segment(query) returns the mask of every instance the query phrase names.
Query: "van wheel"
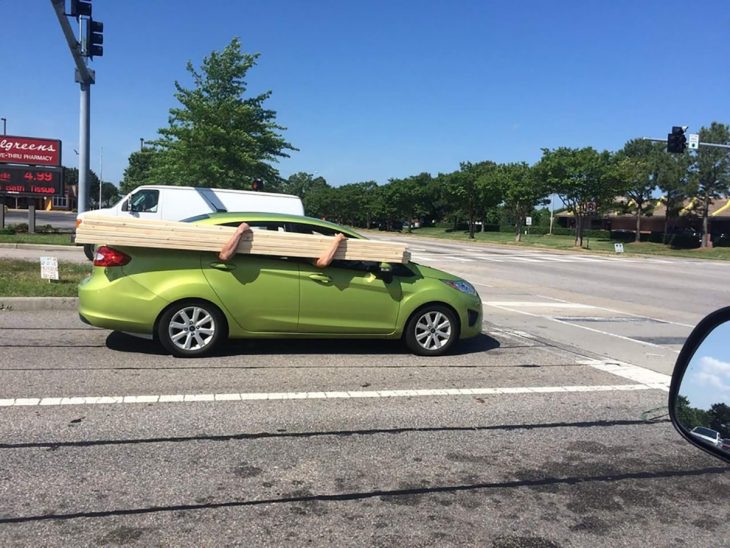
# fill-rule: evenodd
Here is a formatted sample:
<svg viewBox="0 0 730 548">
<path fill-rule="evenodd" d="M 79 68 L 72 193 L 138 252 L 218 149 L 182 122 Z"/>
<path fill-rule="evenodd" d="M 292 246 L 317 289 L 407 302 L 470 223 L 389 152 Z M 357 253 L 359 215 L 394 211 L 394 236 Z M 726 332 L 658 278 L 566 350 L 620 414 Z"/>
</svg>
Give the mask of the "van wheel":
<svg viewBox="0 0 730 548">
<path fill-rule="evenodd" d="M 157 335 L 164 348 L 176 357 L 198 357 L 208 354 L 216 348 L 221 340 L 225 335 L 225 321 L 220 311 L 214 306 L 204 301 L 196 300 L 186 300 L 175 304 L 170 307 L 162 314 L 158 323 Z"/>
<path fill-rule="evenodd" d="M 95 248 L 94 244 L 83 244 L 83 250 L 86 257 L 91 261 L 93 261 L 95 256 Z"/>
<path fill-rule="evenodd" d="M 445 354 L 459 337 L 459 325 L 455 315 L 450 309 L 442 305 L 432 304 L 424 307 L 415 312 L 408 321 L 405 334 L 405 342 L 409 349 L 417 355 L 430 356 L 437 356 Z"/>
</svg>

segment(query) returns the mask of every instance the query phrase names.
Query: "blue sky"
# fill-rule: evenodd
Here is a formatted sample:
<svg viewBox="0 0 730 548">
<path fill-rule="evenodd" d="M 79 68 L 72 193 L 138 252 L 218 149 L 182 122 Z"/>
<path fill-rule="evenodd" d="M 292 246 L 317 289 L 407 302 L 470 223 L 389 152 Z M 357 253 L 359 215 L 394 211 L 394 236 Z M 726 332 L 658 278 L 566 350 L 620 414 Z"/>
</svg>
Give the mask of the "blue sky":
<svg viewBox="0 0 730 548">
<path fill-rule="evenodd" d="M 258 65 L 248 74 L 250 92 L 274 91 L 267 105 L 277 111 L 287 139 L 300 150 L 277 166 L 284 177 L 301 170 L 322 175 L 333 185 L 366 180 L 385 181 L 426 171 L 434 173 L 456 170 L 460 161 L 538 161 L 542 147 L 587 146 L 616 150 L 629 138 L 643 136 L 663 137 L 674 123 L 696 129 L 715 120 L 730 124 L 730 40 L 730 1 L 712 0 L 700 3 L 671 0 L 612 0 L 487 2 L 481 1 L 184 0 L 94 0 L 94 17 L 105 24 L 105 55 L 92 63 L 98 78 L 92 89 L 92 167 L 98 174 L 103 146 L 103 179 L 118 182 L 140 138 L 153 139 L 158 128 L 166 125 L 168 109 L 175 105 L 173 81 L 189 84 L 186 61 L 198 66 L 205 55 L 240 36 L 245 51 L 262 53 Z M 63 139 L 65 166 L 77 166 L 79 91 L 73 80 L 73 63 L 49 0 L 0 0 L 3 38 L 0 95 L 0 117 L 7 118 L 8 134 Z"/>
</svg>

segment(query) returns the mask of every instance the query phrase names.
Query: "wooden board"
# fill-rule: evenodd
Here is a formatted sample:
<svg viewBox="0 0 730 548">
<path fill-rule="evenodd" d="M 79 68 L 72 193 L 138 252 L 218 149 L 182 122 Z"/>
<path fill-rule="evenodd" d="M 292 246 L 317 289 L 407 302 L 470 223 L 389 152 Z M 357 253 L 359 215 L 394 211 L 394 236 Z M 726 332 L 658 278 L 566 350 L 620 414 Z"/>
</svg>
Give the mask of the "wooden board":
<svg viewBox="0 0 730 548">
<path fill-rule="evenodd" d="M 232 227 L 193 224 L 181 222 L 95 216 L 85 217 L 76 230 L 76 242 L 90 244 L 219 252 L 236 230 Z M 312 258 L 318 257 L 330 247 L 333 237 L 254 229 L 252 234 L 245 234 L 237 249 L 237 253 Z M 410 260 L 410 255 L 404 244 L 353 239 L 349 239 L 341 243 L 335 255 L 334 259 L 405 263 Z"/>
</svg>

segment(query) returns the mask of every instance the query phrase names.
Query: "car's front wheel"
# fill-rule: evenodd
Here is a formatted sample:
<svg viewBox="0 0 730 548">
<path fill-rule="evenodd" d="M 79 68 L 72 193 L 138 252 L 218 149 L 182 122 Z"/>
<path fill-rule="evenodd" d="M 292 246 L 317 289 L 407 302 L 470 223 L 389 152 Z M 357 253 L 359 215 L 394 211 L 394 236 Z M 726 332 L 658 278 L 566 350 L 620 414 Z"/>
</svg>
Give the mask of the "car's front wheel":
<svg viewBox="0 0 730 548">
<path fill-rule="evenodd" d="M 444 305 L 433 304 L 422 308 L 414 313 L 409 320 L 406 328 L 405 337 L 406 344 L 411 351 L 418 355 L 431 356 L 444 355 L 453 345 L 459 335 L 459 328 L 458 321 L 453 311 Z"/>
<path fill-rule="evenodd" d="M 177 302 L 165 311 L 159 319 L 157 333 L 160 342 L 169 352 L 178 357 L 195 357 L 202 356 L 211 352 L 225 336 L 225 321 L 220 311 L 214 306 L 204 301 L 192 300 Z"/>
</svg>

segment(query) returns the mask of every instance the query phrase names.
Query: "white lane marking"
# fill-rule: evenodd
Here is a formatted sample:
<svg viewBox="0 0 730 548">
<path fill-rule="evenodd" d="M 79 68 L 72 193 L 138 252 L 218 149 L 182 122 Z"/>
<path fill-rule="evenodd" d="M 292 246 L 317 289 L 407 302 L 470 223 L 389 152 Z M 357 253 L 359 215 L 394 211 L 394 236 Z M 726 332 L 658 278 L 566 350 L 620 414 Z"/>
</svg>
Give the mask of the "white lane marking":
<svg viewBox="0 0 730 548">
<path fill-rule="evenodd" d="M 258 400 L 285 400 L 306 399 L 310 400 L 417 397 L 491 395 L 546 393 L 629 391 L 654 389 L 663 390 L 663 383 L 644 383 L 638 384 L 546 386 L 520 387 L 422 389 L 364 391 L 310 392 L 267 393 L 186 394 L 168 395 L 104 396 L 85 397 L 19 398 L 0 399 L 0 407 L 85 405 L 160 403 L 196 403 L 244 402 Z M 619 367 L 615 364 L 603 364 L 598 362 L 584 364 L 613 373 L 612 367 L 624 371 L 623 366 Z"/>
<path fill-rule="evenodd" d="M 616 338 L 627 341 L 655 348 L 660 348 L 663 346 L 652 343 L 596 329 L 585 326 L 579 324 L 566 321 L 550 316 L 540 314 L 536 314 L 510 307 L 497 305 L 483 300 L 483 304 L 488 305 L 507 311 L 539 318 L 555 322 L 561 324 Z M 669 349 L 670 352 L 678 353 L 680 351 Z"/>
<path fill-rule="evenodd" d="M 593 306 L 595 309 L 609 312 L 638 318 L 647 319 L 658 322 L 693 329 L 695 325 L 686 324 L 644 315 L 636 314 L 619 310 L 598 306 Z M 540 295 L 535 295 L 538 297 L 553 300 L 564 303 L 569 303 L 570 301 L 560 299 L 548 296 Z"/>
<path fill-rule="evenodd" d="M 520 261 L 537 263 L 540 262 L 544 262 L 540 259 L 533 258 L 521 256 L 511 256 L 510 258 L 513 260 Z"/>
<path fill-rule="evenodd" d="M 668 392 L 672 376 L 656 372 L 648 369 L 624 362 L 616 360 L 596 360 L 588 359 L 576 362 L 582 365 L 587 365 L 601 371 L 608 373 L 639 383 Z"/>
<path fill-rule="evenodd" d="M 579 303 L 561 302 L 551 302 L 529 301 L 483 301 L 483 304 L 498 307 L 506 306 L 521 307 L 543 307 L 558 308 L 581 309 L 593 309 L 593 306 Z"/>
</svg>

